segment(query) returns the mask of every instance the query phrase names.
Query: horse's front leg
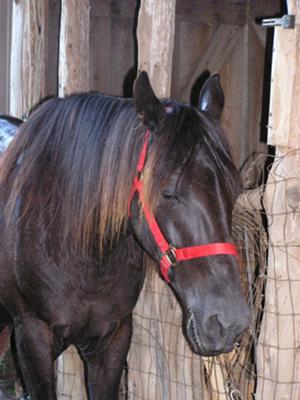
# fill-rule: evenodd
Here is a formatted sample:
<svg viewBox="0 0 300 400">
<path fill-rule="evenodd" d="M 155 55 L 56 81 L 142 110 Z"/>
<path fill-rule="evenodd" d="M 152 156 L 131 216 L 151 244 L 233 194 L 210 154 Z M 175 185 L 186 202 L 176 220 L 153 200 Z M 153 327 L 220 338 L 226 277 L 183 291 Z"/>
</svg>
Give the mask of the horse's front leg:
<svg viewBox="0 0 300 400">
<path fill-rule="evenodd" d="M 22 375 L 31 400 L 56 400 L 55 378 L 54 371 L 54 360 L 53 341 L 52 334 L 47 324 L 31 315 L 26 315 L 16 319 L 14 328 L 15 338 L 15 342 L 18 360 Z"/>
<path fill-rule="evenodd" d="M 118 329 L 109 343 L 108 347 L 99 353 L 99 344 L 101 347 L 101 340 L 91 342 L 86 346 L 80 348 L 79 350 L 85 363 L 87 375 L 87 384 L 89 395 L 91 400 L 114 400 L 118 399 L 119 387 L 122 373 L 126 360 L 132 334 L 132 316 L 130 316 Z"/>
</svg>

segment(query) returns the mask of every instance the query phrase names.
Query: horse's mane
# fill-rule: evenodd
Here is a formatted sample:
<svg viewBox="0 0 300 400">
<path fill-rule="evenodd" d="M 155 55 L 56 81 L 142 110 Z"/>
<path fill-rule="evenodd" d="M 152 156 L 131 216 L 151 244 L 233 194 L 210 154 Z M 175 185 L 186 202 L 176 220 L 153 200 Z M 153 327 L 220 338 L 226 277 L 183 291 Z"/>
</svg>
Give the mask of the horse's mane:
<svg viewBox="0 0 300 400">
<path fill-rule="evenodd" d="M 41 105 L 19 129 L 19 133 L 2 158 L 0 168 L 0 190 L 11 187 L 7 208 L 7 220 L 11 219 L 18 198 L 22 198 L 21 217 L 26 220 L 32 215 L 40 215 L 51 210 L 54 219 L 60 218 L 64 242 L 71 243 L 82 252 L 90 251 L 95 239 L 99 240 L 101 249 L 104 243 L 115 239 L 127 225 L 128 217 L 128 204 L 137 162 L 144 137 L 145 127 L 137 115 L 132 100 L 92 93 L 72 95 L 64 99 L 54 98 Z M 159 191 L 164 180 L 174 169 L 185 165 L 200 146 L 204 146 L 219 170 L 224 176 L 232 189 L 235 184 L 231 171 L 230 153 L 225 140 L 214 125 L 209 122 L 191 107 L 171 102 L 172 114 L 166 114 L 156 141 L 151 145 L 145 174 L 146 200 L 154 209 Z M 194 124 L 200 124 L 204 135 L 195 134 Z"/>
</svg>

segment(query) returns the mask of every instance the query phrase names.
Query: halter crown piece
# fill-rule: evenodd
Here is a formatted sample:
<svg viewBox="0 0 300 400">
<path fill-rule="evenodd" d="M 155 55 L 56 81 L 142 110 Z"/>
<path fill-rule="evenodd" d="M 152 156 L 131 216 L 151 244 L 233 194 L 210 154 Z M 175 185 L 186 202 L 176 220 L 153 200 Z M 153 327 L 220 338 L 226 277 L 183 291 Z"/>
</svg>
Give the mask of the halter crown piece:
<svg viewBox="0 0 300 400">
<path fill-rule="evenodd" d="M 176 266 L 181 261 L 217 255 L 228 255 L 237 256 L 237 251 L 236 246 L 232 243 L 226 242 L 214 243 L 182 248 L 177 248 L 173 246 L 167 241 L 158 224 L 155 217 L 148 206 L 143 201 L 143 184 L 142 175 L 146 159 L 150 136 L 150 130 L 147 130 L 145 136 L 144 142 L 141 151 L 137 166 L 136 174 L 133 183 L 132 191 L 129 202 L 129 208 L 136 192 L 138 193 L 140 200 L 143 205 L 141 210 L 144 214 L 149 229 L 158 247 L 161 254 L 160 262 L 160 270 L 162 275 L 166 282 L 170 283 L 169 272 L 170 268 Z"/>
</svg>

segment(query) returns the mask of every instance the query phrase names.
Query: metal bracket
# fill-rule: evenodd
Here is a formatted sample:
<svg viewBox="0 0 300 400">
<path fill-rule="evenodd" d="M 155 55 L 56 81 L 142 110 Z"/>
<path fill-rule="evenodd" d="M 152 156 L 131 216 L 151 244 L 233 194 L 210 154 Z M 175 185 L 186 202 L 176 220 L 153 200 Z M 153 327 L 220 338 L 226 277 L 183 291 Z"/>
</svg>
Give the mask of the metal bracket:
<svg viewBox="0 0 300 400">
<path fill-rule="evenodd" d="M 285 15 L 281 18 L 262 19 L 262 26 L 265 27 L 273 27 L 280 26 L 285 29 L 294 29 L 295 27 L 295 15 Z"/>
</svg>

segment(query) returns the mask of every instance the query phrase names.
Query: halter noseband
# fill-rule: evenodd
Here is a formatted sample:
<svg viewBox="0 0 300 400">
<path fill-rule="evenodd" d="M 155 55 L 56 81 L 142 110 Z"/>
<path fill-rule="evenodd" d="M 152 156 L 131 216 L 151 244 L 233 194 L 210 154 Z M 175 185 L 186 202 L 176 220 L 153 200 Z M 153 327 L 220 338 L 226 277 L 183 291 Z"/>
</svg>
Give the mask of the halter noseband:
<svg viewBox="0 0 300 400">
<path fill-rule="evenodd" d="M 147 130 L 137 166 L 137 171 L 134 179 L 131 197 L 129 203 L 129 209 L 135 193 L 137 192 L 140 198 L 141 204 L 143 204 L 142 208 L 146 221 L 154 239 L 161 253 L 160 264 L 161 273 L 166 282 L 170 283 L 169 272 L 171 266 L 175 266 L 178 262 L 198 258 L 216 255 L 228 255 L 237 256 L 237 250 L 235 245 L 228 242 L 214 243 L 182 248 L 177 248 L 168 243 L 163 234 L 157 222 L 155 217 L 147 205 L 143 201 L 143 182 L 142 177 L 149 143 L 150 135 L 150 130 Z"/>
</svg>

